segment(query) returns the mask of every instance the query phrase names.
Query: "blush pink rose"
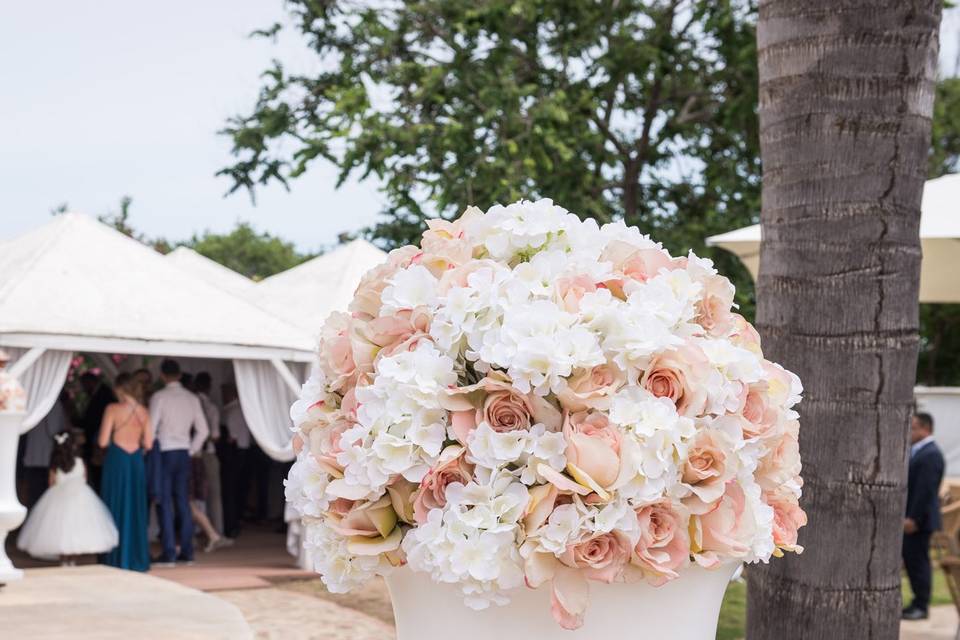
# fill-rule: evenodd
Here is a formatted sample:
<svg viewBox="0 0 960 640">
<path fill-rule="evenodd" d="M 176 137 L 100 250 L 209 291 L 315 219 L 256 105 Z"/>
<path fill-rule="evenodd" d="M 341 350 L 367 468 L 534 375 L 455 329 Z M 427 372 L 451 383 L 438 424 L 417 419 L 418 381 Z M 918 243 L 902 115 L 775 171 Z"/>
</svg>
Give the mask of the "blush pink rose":
<svg viewBox="0 0 960 640">
<path fill-rule="evenodd" d="M 611 583 L 617 580 L 622 574 L 631 556 L 631 548 L 629 538 L 617 531 L 605 533 L 576 544 L 568 546 L 559 559 L 564 565 L 581 570 L 587 579 L 605 583 Z"/>
<path fill-rule="evenodd" d="M 378 348 L 374 361 L 402 352 L 415 350 L 420 341 L 424 340 L 433 341 L 429 335 L 430 321 L 430 315 L 424 309 L 402 310 L 392 315 L 375 319 L 366 324 L 364 328 L 364 338 Z"/>
<path fill-rule="evenodd" d="M 807 524 L 807 517 L 794 493 L 781 489 L 775 491 L 762 493 L 764 500 L 774 511 L 773 531 L 774 543 L 780 550 L 802 553 L 803 548 L 797 544 L 798 538 L 798 530 Z"/>
<path fill-rule="evenodd" d="M 556 291 L 560 301 L 560 306 L 565 310 L 572 313 L 578 312 L 580 307 L 580 302 L 585 294 L 596 291 L 596 284 L 589 276 L 583 275 L 577 275 L 575 276 L 566 276 L 559 278 L 556 282 Z"/>
<path fill-rule="evenodd" d="M 581 369 L 576 372 L 568 379 L 566 388 L 557 395 L 562 407 L 572 412 L 581 411 L 588 409 L 605 409 L 609 404 L 609 399 L 626 383 L 626 376 L 614 364 L 602 364 L 589 369 Z"/>
<path fill-rule="evenodd" d="M 658 586 L 678 576 L 677 570 L 689 561 L 690 549 L 687 518 L 681 511 L 681 506 L 672 504 L 669 499 L 663 499 L 657 502 L 635 509 L 640 535 L 634 547 L 633 563 L 642 568 L 649 581 Z"/>
<path fill-rule="evenodd" d="M 419 262 L 431 271 L 435 276 L 439 277 L 446 271 L 464 264 L 472 260 L 473 245 L 466 233 L 465 228 L 472 219 L 483 213 L 475 207 L 470 207 L 460 218 L 452 222 L 438 218 L 427 220 L 428 230 L 423 234 L 421 244 L 423 255 L 418 258 Z"/>
<path fill-rule="evenodd" d="M 430 510 L 444 507 L 446 503 L 446 490 L 448 485 L 455 482 L 467 484 L 472 477 L 474 467 L 465 460 L 465 451 L 459 447 L 451 447 L 441 453 L 441 462 L 427 473 L 421 482 L 420 487 L 413 500 L 413 507 L 414 519 L 419 525 L 426 522 Z"/>
<path fill-rule="evenodd" d="M 443 295 L 455 288 L 467 287 L 471 275 L 484 270 L 496 270 L 501 267 L 497 262 L 486 259 L 480 259 L 478 260 L 472 260 L 462 265 L 446 271 L 439 277 L 439 281 L 437 289 L 439 294 Z"/>
<path fill-rule="evenodd" d="M 336 391 L 350 384 L 351 380 L 357 374 L 357 368 L 353 353 L 353 341 L 351 337 L 351 326 L 352 320 L 350 316 L 341 312 L 333 312 L 328 317 L 322 328 L 320 340 L 320 367 L 328 380 L 329 389 Z"/>
<path fill-rule="evenodd" d="M 741 315 L 734 313 L 732 316 L 733 327 L 729 338 L 734 345 L 748 350 L 757 355 L 762 357 L 761 344 L 761 340 L 759 334 L 753 326 Z"/>
<path fill-rule="evenodd" d="M 688 417 L 697 417 L 705 412 L 708 399 L 708 395 L 702 380 L 704 373 L 709 367 L 709 361 L 701 349 L 692 343 L 687 343 L 677 349 L 663 352 L 654 356 L 639 380 L 640 385 L 657 397 L 664 397 L 673 401 L 679 414 Z"/>
<path fill-rule="evenodd" d="M 532 393 L 526 394 L 519 393 L 501 373 L 493 372 L 475 385 L 448 390 L 448 394 L 444 401 L 444 407 L 451 411 L 451 427 L 459 442 L 465 444 L 469 435 L 480 422 L 486 422 L 495 432 L 502 433 L 520 430 L 527 430 L 534 424 L 544 424 L 550 432 L 560 429 L 562 418 L 560 412 L 547 400 Z"/>
<path fill-rule="evenodd" d="M 683 462 L 681 479 L 685 486 L 689 488 L 693 495 L 684 504 L 694 513 L 703 513 L 724 494 L 726 485 L 735 473 L 735 466 L 727 436 L 719 430 L 706 428 L 698 431 L 688 447 L 686 460 Z"/>
<path fill-rule="evenodd" d="M 386 537 L 396 526 L 398 520 L 389 497 L 385 496 L 374 502 L 353 502 L 345 513 L 340 514 L 333 511 L 328 511 L 326 521 L 330 528 L 340 535 L 347 537 L 357 536 L 362 537 Z"/>
<path fill-rule="evenodd" d="M 703 282 L 703 293 L 695 308 L 696 312 L 695 321 L 702 326 L 708 335 L 716 337 L 725 337 L 735 328 L 736 323 L 731 310 L 734 300 L 735 289 L 728 279 L 719 275 L 707 277 Z"/>
<path fill-rule="evenodd" d="M 657 248 L 639 248 L 627 242 L 614 240 L 607 244 L 600 256 L 600 261 L 612 263 L 613 271 L 619 275 L 604 282 L 605 286 L 618 298 L 625 299 L 627 295 L 626 290 L 631 282 L 643 282 L 657 275 L 661 269 L 671 269 L 678 268 L 679 264 L 675 261 L 664 250 Z"/>
<path fill-rule="evenodd" d="M 746 497 L 741 486 L 734 480 L 727 484 L 724 495 L 714 505 L 710 511 L 699 516 L 699 528 L 701 539 L 699 545 L 702 552 L 713 560 L 705 564 L 715 564 L 720 561 L 718 556 L 734 558 L 740 558 L 746 556 L 750 548 L 748 544 L 753 534 L 755 526 L 747 512 Z"/>
<path fill-rule="evenodd" d="M 409 266 L 416 255 L 420 253 L 420 249 L 413 246 L 404 246 L 390 252 L 385 263 L 367 272 L 363 275 L 348 309 L 353 317 L 365 320 L 370 320 L 378 317 L 381 306 L 381 295 L 389 280 L 396 272 Z"/>
<path fill-rule="evenodd" d="M 309 449 L 311 454 L 319 465 L 328 472 L 338 477 L 342 474 L 343 468 L 337 460 L 337 456 L 344 451 L 340 443 L 343 433 L 354 425 L 345 419 L 341 418 L 332 421 L 328 426 L 311 430 L 308 435 Z"/>
<path fill-rule="evenodd" d="M 568 413 L 563 428 L 566 445 L 565 453 L 570 473 L 579 483 L 591 486 L 590 480 L 604 490 L 615 482 L 619 474 L 622 437 L 620 430 L 610 422 L 605 414 L 597 412 L 578 412 L 572 414 Z"/>
<path fill-rule="evenodd" d="M 778 413 L 776 409 L 770 405 L 766 382 L 761 382 L 749 386 L 746 390 L 746 396 L 743 404 L 742 415 L 744 419 L 743 428 L 744 438 L 748 439 L 767 436 L 778 422 Z"/>
<path fill-rule="evenodd" d="M 755 474 L 758 484 L 765 490 L 772 491 L 788 483 L 794 482 L 801 486 L 800 474 L 802 466 L 801 462 L 796 421 L 788 421 L 784 428 L 784 432 L 775 439 L 768 441 L 768 451 L 760 460 Z"/>
</svg>

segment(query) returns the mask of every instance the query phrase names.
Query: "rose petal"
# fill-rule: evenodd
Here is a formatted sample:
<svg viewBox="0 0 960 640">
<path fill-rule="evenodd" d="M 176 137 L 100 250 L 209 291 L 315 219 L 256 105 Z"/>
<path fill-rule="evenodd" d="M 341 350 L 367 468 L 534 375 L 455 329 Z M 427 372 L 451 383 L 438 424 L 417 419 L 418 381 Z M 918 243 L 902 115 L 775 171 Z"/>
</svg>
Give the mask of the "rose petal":
<svg viewBox="0 0 960 640">
<path fill-rule="evenodd" d="M 352 537 L 348 539 L 347 548 L 351 554 L 365 556 L 375 556 L 387 552 L 394 551 L 399 548 L 402 538 L 402 531 L 398 526 L 388 536 L 381 538 L 374 538 Z"/>
<path fill-rule="evenodd" d="M 546 464 L 540 463 L 537 468 L 537 472 L 549 482 L 554 485 L 560 490 L 574 493 L 578 495 L 585 496 L 591 493 L 591 489 L 576 483 L 576 482 L 553 469 Z"/>
<path fill-rule="evenodd" d="M 573 630 L 583 626 L 583 615 L 589 603 L 589 585 L 580 571 L 560 566 L 554 577 L 551 601 L 551 612 L 554 618 L 564 629 Z"/>
</svg>

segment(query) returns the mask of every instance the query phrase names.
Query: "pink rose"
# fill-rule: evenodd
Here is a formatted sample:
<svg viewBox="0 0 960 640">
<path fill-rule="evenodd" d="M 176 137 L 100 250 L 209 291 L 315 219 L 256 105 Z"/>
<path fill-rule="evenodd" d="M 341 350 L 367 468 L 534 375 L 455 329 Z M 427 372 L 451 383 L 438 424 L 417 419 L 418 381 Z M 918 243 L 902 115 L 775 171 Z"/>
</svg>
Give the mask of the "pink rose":
<svg viewBox="0 0 960 640">
<path fill-rule="evenodd" d="M 327 426 L 312 429 L 307 436 L 310 453 L 321 468 L 337 477 L 342 477 L 343 468 L 337 460 L 337 456 L 344 451 L 340 443 L 341 437 L 345 431 L 354 426 L 354 424 L 341 417 L 336 419 Z"/>
<path fill-rule="evenodd" d="M 438 293 L 442 295 L 447 293 L 450 289 L 466 287 L 471 276 L 476 273 L 486 270 L 495 271 L 500 268 L 499 263 L 486 259 L 480 259 L 478 260 L 472 260 L 462 265 L 446 271 L 439 277 Z"/>
<path fill-rule="evenodd" d="M 566 276 L 559 278 L 556 282 L 556 291 L 560 301 L 560 306 L 568 312 L 575 313 L 579 311 L 581 300 L 585 294 L 596 290 L 596 284 L 589 276 L 583 275 L 578 275 L 574 276 Z"/>
<path fill-rule="evenodd" d="M 756 472 L 756 478 L 758 483 L 764 490 L 773 491 L 785 484 L 795 482 L 799 487 L 802 483 L 800 473 L 802 468 L 797 431 L 798 424 L 796 420 L 785 423 L 784 432 L 775 439 L 768 441 L 768 452 L 760 459 Z"/>
<path fill-rule="evenodd" d="M 572 414 L 568 413 L 562 429 L 566 442 L 565 453 L 569 472 L 581 484 L 590 487 L 595 491 L 609 487 L 616 481 L 620 470 L 620 454 L 622 437 L 618 428 L 610 423 L 606 415 L 598 412 L 579 412 Z"/>
<path fill-rule="evenodd" d="M 733 344 L 739 347 L 747 349 L 757 355 L 762 357 L 761 344 L 761 340 L 759 335 L 755 328 L 741 315 L 734 313 L 732 316 L 733 327 L 729 338 Z"/>
<path fill-rule="evenodd" d="M 430 510 L 444 507 L 446 503 L 446 490 L 448 485 L 455 482 L 467 484 L 473 476 L 473 465 L 466 462 L 465 451 L 460 447 L 450 446 L 441 453 L 439 464 L 431 469 L 421 481 L 419 490 L 414 498 L 413 505 L 414 519 L 419 525 L 426 522 Z"/>
<path fill-rule="evenodd" d="M 702 281 L 704 289 L 701 300 L 697 302 L 695 321 L 702 326 L 708 335 L 716 337 L 722 337 L 727 335 L 735 328 L 736 324 L 731 310 L 734 300 L 735 288 L 725 276 L 713 275 Z"/>
<path fill-rule="evenodd" d="M 355 536 L 372 538 L 377 537 L 386 537 L 395 529 L 397 522 L 397 517 L 389 497 L 385 496 L 374 502 L 355 502 L 351 504 L 348 511 L 342 513 L 343 504 L 339 505 L 337 511 L 328 511 L 326 520 L 331 529 L 340 535 L 347 537 Z"/>
<path fill-rule="evenodd" d="M 569 411 L 582 411 L 590 408 L 597 409 L 606 409 L 610 398 L 626 383 L 626 376 L 613 364 L 602 364 L 589 369 L 581 369 L 568 379 L 566 388 L 558 394 L 558 398 L 563 408 Z"/>
<path fill-rule="evenodd" d="M 465 230 L 466 224 L 473 218 L 482 214 L 479 209 L 471 206 L 460 218 L 452 222 L 438 218 L 427 220 L 428 230 L 423 234 L 421 245 L 424 254 L 418 258 L 419 262 L 429 269 L 435 276 L 440 277 L 446 270 L 468 263 L 472 258 L 473 245 L 467 236 Z"/>
<path fill-rule="evenodd" d="M 705 412 L 708 399 L 708 395 L 702 381 L 705 372 L 709 370 L 709 361 L 701 349 L 692 343 L 687 343 L 676 349 L 655 355 L 639 380 L 640 385 L 657 397 L 666 397 L 675 403 L 679 414 L 688 417 L 697 417 Z"/>
<path fill-rule="evenodd" d="M 697 561 L 704 566 L 714 566 L 720 562 L 720 556 L 738 558 L 746 556 L 750 548 L 748 544 L 753 535 L 755 526 L 747 512 L 746 497 L 741 486 L 735 481 L 730 481 L 723 495 L 714 505 L 710 511 L 699 516 L 699 540 L 693 545 L 695 552 L 702 556 Z"/>
<path fill-rule="evenodd" d="M 682 483 L 691 490 L 693 495 L 685 500 L 685 504 L 693 513 L 703 513 L 724 494 L 726 484 L 734 476 L 735 468 L 729 442 L 725 434 L 717 429 L 704 428 L 697 432 L 688 448 L 687 457 L 682 466 Z"/>
<path fill-rule="evenodd" d="M 330 389 L 336 391 L 348 385 L 355 374 L 357 369 L 353 354 L 353 342 L 351 338 L 351 317 L 343 312 L 331 312 L 324 324 L 321 332 L 320 345 L 320 367 L 329 382 Z"/>
<path fill-rule="evenodd" d="M 630 282 L 643 282 L 657 275 L 661 269 L 673 269 L 679 267 L 679 263 L 672 259 L 666 251 L 658 248 L 639 248 L 627 242 L 614 240 L 607 244 L 600 256 L 600 260 L 612 264 L 614 272 L 618 273 L 619 277 L 612 278 L 604 283 L 614 296 L 625 300 Z"/>
<path fill-rule="evenodd" d="M 560 412 L 547 400 L 532 393 L 524 394 L 517 391 L 502 373 L 493 372 L 475 385 L 449 390 L 443 406 L 451 411 L 451 427 L 459 442 L 465 444 L 469 435 L 480 422 L 486 422 L 495 432 L 504 433 L 519 430 L 528 430 L 532 424 L 544 424 L 548 430 L 555 431 L 560 428 L 562 418 Z"/>
<path fill-rule="evenodd" d="M 746 391 L 746 395 L 742 410 L 742 414 L 745 420 L 743 424 L 743 434 L 746 439 L 766 436 L 772 430 L 778 419 L 778 413 L 775 407 L 771 407 L 767 390 L 767 386 L 765 382 L 751 384 Z"/>
<path fill-rule="evenodd" d="M 651 583 L 657 586 L 679 576 L 677 570 L 689 561 L 690 547 L 687 522 L 687 518 L 681 514 L 679 505 L 673 505 L 669 499 L 663 499 L 657 502 L 635 509 L 640 532 L 640 536 L 634 548 L 633 562 L 642 568 Z"/>
<path fill-rule="evenodd" d="M 780 489 L 775 491 L 763 493 L 764 501 L 774 510 L 773 532 L 774 542 L 779 550 L 802 553 L 803 548 L 797 544 L 798 536 L 798 529 L 807 524 L 807 516 L 800 506 L 796 495 L 786 490 Z"/>
<path fill-rule="evenodd" d="M 366 324 L 363 329 L 364 338 L 377 348 L 375 360 L 402 352 L 415 350 L 421 340 L 433 341 L 429 335 L 430 321 L 430 315 L 422 308 L 412 310 L 401 310 L 390 316 L 381 317 L 373 320 Z"/>
<path fill-rule="evenodd" d="M 371 270 L 364 274 L 355 292 L 354 297 L 349 306 L 350 314 L 357 318 L 367 320 L 378 318 L 381 305 L 381 295 L 389 280 L 396 272 L 409 266 L 413 258 L 421 251 L 416 247 L 407 245 L 394 250 L 390 252 L 385 263 Z"/>
<path fill-rule="evenodd" d="M 567 547 L 563 554 L 559 556 L 561 563 L 572 568 L 580 569 L 587 579 L 608 583 L 612 583 L 620 577 L 631 555 L 631 547 L 629 539 L 619 531 L 614 531 L 596 536 L 587 540 Z"/>
</svg>

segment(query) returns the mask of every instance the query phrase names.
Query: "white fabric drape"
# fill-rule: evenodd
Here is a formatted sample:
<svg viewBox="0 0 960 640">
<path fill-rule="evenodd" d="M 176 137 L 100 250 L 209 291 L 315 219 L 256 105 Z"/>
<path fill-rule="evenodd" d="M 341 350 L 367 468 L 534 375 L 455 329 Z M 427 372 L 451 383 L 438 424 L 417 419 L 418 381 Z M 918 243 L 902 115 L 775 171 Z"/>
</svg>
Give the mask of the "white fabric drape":
<svg viewBox="0 0 960 640">
<path fill-rule="evenodd" d="M 68 351 L 47 350 L 23 372 L 18 375 L 18 379 L 27 392 L 27 415 L 21 427 L 21 433 L 24 433 L 38 424 L 49 412 L 57 400 L 66 380 L 73 353 Z M 7 369 L 13 368 L 17 360 L 27 353 L 30 349 L 5 347 L 12 359 Z"/>
<path fill-rule="evenodd" d="M 241 409 L 251 433 L 263 451 L 276 461 L 287 462 L 295 458 L 291 443 L 292 435 L 289 411 L 297 396 L 270 361 L 254 360 L 234 360 L 234 370 Z M 302 381 L 305 374 L 303 365 L 288 365 L 295 377 Z"/>
</svg>

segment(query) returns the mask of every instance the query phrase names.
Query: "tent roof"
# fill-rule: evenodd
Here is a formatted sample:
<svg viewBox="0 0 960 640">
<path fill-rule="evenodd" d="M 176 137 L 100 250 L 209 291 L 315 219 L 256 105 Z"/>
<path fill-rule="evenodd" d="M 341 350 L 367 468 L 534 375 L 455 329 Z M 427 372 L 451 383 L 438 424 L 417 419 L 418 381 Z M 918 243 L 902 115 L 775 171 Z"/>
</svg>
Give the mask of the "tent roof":
<svg viewBox="0 0 960 640">
<path fill-rule="evenodd" d="M 951 174 L 925 182 L 921 210 L 920 238 L 924 239 L 933 238 L 960 238 L 960 200 L 960 174 Z M 707 244 L 711 246 L 722 246 L 735 243 L 758 243 L 761 238 L 761 225 L 756 224 L 707 238 Z"/>
<path fill-rule="evenodd" d="M 960 245 L 960 174 L 951 174 L 925 182 L 921 210 L 920 235 L 924 258 L 921 267 L 921 280 L 920 301 L 932 303 L 960 302 L 960 288 L 955 277 L 957 262 L 957 251 Z M 759 267 L 759 252 L 761 237 L 761 225 L 756 224 L 707 238 L 706 243 L 711 246 L 718 246 L 737 255 L 756 280 Z"/>
<path fill-rule="evenodd" d="M 257 283 L 249 297 L 260 306 L 268 309 L 314 335 L 318 334 L 323 323 L 330 312 L 337 310 L 346 311 L 363 274 L 385 261 L 386 253 L 365 240 L 357 239 L 325 254 Z"/>
<path fill-rule="evenodd" d="M 310 360 L 314 342 L 307 333 L 240 298 L 204 280 L 190 276 L 150 248 L 89 217 L 68 212 L 37 229 L 3 243 L 0 255 L 0 342 L 12 346 L 41 347 L 71 350 L 224 358 Z"/>
<path fill-rule="evenodd" d="M 235 294 L 243 296 L 251 290 L 255 283 L 248 278 L 202 255 L 190 248 L 181 245 L 165 256 L 166 260 L 186 272 L 220 288 Z"/>
</svg>

